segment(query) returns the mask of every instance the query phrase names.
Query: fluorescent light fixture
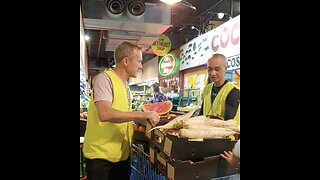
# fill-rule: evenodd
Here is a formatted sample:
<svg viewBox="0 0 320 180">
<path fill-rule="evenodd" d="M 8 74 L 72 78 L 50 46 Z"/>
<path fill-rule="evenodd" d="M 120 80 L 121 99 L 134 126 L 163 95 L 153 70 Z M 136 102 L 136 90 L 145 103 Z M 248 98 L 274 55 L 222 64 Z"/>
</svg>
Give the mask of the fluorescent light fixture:
<svg viewBox="0 0 320 180">
<path fill-rule="evenodd" d="M 159 0 L 162 2 L 169 4 L 173 4 L 183 1 L 181 0 Z"/>
</svg>

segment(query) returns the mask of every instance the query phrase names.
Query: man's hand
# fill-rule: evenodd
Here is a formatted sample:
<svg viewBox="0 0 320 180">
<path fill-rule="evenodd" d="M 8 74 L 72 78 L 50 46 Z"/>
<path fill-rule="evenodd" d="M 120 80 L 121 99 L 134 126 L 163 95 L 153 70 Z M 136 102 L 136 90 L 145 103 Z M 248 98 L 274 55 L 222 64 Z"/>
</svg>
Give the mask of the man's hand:
<svg viewBox="0 0 320 180">
<path fill-rule="evenodd" d="M 237 169 L 241 168 L 240 167 L 240 158 L 237 157 L 233 155 L 234 154 L 230 151 L 223 151 L 225 152 L 220 154 L 229 164 L 233 166 Z"/>
<path fill-rule="evenodd" d="M 147 114 L 147 115 L 149 122 L 153 125 L 151 126 L 155 126 L 160 121 L 160 117 L 158 113 L 154 111 L 150 111 L 146 112 Z"/>
</svg>

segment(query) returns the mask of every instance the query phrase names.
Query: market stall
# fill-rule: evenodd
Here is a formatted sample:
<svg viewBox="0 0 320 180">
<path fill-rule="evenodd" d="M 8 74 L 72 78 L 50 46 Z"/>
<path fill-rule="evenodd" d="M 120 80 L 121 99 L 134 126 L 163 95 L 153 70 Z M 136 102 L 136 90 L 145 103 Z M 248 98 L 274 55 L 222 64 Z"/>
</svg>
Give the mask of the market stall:
<svg viewBox="0 0 320 180">
<path fill-rule="evenodd" d="M 140 96 L 139 92 L 146 93 L 145 85 L 149 85 L 152 82 L 157 81 L 164 86 L 174 87 L 180 89 L 179 105 L 183 104 L 183 97 L 187 97 L 187 103 L 188 109 L 173 113 L 171 110 L 175 106 L 170 102 L 148 105 L 144 103 L 142 108 L 133 108 L 137 111 L 155 110 L 154 108 L 160 109 L 158 113 L 161 117 L 160 122 L 157 126 L 162 126 L 152 130 L 150 124 L 145 121 L 134 121 L 132 125 L 134 130 L 131 167 L 132 167 L 131 179 L 146 179 L 150 180 L 159 179 L 170 179 L 174 180 L 195 179 L 205 180 L 210 179 L 218 179 L 227 176 L 231 177 L 237 173 L 235 169 L 224 160 L 219 154 L 224 151 L 232 150 L 237 140 L 231 140 L 230 136 L 239 135 L 241 130 L 233 120 L 225 121 L 199 116 L 194 112 L 199 108 L 201 91 L 207 83 L 206 66 L 205 68 L 206 61 L 212 54 L 217 52 L 225 54 L 228 59 L 231 81 L 237 80 L 240 86 L 240 53 L 238 50 L 240 43 L 240 37 L 238 33 L 240 24 L 238 16 L 232 20 L 211 31 L 208 32 L 181 47 L 180 52 L 180 56 L 177 61 L 174 56 L 165 55 L 160 59 L 156 58 L 144 64 L 144 71 L 139 82 L 130 81 L 130 85 L 134 85 L 139 84 L 144 90 L 137 88 L 135 93 Z M 88 101 L 88 94 L 87 81 L 88 73 L 86 70 L 85 46 L 80 46 L 80 140 L 80 177 L 85 177 L 85 164 L 81 150 L 86 123 L 86 105 Z M 156 72 L 150 67 L 154 67 L 154 62 L 157 62 L 158 68 Z M 155 81 L 154 77 L 155 73 L 159 72 L 162 77 L 157 76 Z M 80 29 L 80 39 L 82 39 L 83 33 Z M 196 103 L 196 106 L 189 106 Z"/>
</svg>

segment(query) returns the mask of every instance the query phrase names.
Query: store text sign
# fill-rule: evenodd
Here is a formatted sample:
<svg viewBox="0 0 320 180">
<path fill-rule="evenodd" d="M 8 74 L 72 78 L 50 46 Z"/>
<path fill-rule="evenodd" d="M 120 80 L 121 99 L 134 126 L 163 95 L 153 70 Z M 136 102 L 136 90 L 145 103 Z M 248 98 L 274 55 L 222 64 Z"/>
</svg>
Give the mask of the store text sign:
<svg viewBox="0 0 320 180">
<path fill-rule="evenodd" d="M 233 24 L 231 28 L 227 26 L 228 27 L 224 27 L 221 33 L 222 34 L 214 34 L 214 36 L 212 38 L 212 48 L 213 52 L 218 52 L 221 47 L 221 49 L 225 48 L 225 49 L 229 47 L 227 46 L 237 46 L 240 42 L 240 36 L 239 32 L 240 30 L 239 26 L 239 22 L 237 22 Z"/>
<path fill-rule="evenodd" d="M 163 56 L 167 54 L 171 49 L 171 42 L 169 38 L 165 35 L 161 35 L 161 37 L 156 41 L 152 44 L 151 48 L 154 53 L 159 56 Z"/>
<path fill-rule="evenodd" d="M 240 53 L 239 55 L 231 56 L 232 57 L 227 57 L 227 64 L 228 70 L 230 70 L 239 69 L 240 67 Z"/>
<path fill-rule="evenodd" d="M 178 64 L 178 62 L 176 58 L 172 54 L 168 54 L 166 55 L 160 59 L 158 67 L 159 73 L 163 76 L 167 76 L 172 75 L 176 72 Z"/>
<path fill-rule="evenodd" d="M 196 38 L 180 47 L 180 70 L 182 70 L 206 64 L 209 58 L 211 58 L 213 54 L 219 53 L 225 55 L 227 58 L 228 70 L 231 70 L 240 68 L 240 15 L 226 22 L 206 33 Z"/>
</svg>

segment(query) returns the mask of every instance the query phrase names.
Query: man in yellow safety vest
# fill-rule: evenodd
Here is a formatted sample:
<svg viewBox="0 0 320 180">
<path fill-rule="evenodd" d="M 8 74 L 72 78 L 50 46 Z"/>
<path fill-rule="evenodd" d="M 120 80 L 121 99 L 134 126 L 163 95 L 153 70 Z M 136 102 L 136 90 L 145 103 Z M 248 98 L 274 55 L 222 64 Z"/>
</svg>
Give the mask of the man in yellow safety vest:
<svg viewBox="0 0 320 180">
<path fill-rule="evenodd" d="M 203 94 L 203 101 L 200 112 L 200 115 L 210 116 L 214 118 L 217 118 L 225 120 L 234 119 L 240 124 L 240 91 L 233 83 L 226 80 L 225 75 L 227 69 L 226 58 L 224 55 L 216 53 L 208 61 L 207 65 L 208 71 L 208 76 L 209 82 L 204 89 Z"/>
<path fill-rule="evenodd" d="M 94 78 L 90 104 L 88 110 L 87 125 L 84 138 L 83 151 L 85 158 L 87 176 L 87 180 L 114 180 L 118 179 L 129 180 L 131 171 L 130 160 L 130 156 L 133 132 L 132 120 L 149 120 L 152 125 L 156 125 L 160 119 L 159 115 L 155 111 L 147 112 L 131 112 L 132 106 L 131 95 L 128 83 L 129 77 L 137 77 L 138 72 L 142 69 L 142 47 L 128 42 L 123 42 L 115 50 L 114 55 L 116 66 L 112 69 L 107 69 L 103 72 L 99 74 Z"/>
</svg>

